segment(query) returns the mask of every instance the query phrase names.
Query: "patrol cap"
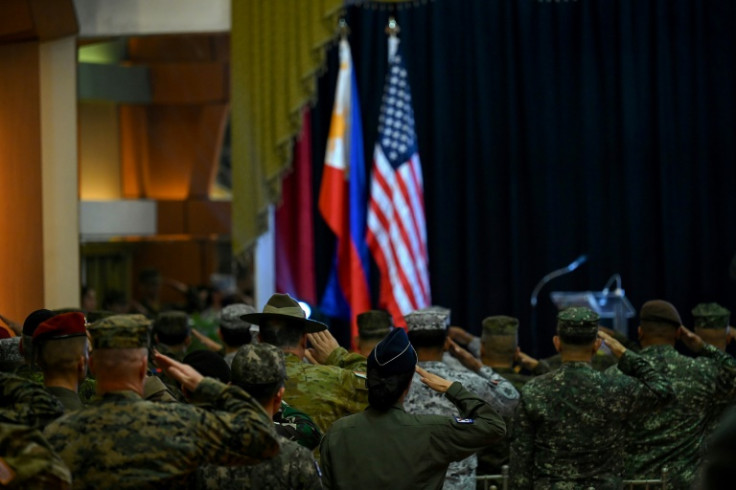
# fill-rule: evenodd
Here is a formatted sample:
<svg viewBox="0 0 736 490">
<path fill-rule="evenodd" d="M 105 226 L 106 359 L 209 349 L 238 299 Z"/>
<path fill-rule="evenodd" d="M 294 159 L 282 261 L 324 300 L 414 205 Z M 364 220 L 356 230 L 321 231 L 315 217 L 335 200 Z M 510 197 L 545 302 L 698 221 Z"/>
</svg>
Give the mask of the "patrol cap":
<svg viewBox="0 0 736 490">
<path fill-rule="evenodd" d="M 482 333 L 485 335 L 494 336 L 516 335 L 518 330 L 519 322 L 518 318 L 502 315 L 486 317 L 482 322 Z"/>
<path fill-rule="evenodd" d="M 327 329 L 327 325 L 321 322 L 306 318 L 306 314 L 297 301 L 287 294 L 276 293 L 270 297 L 264 308 L 262 313 L 250 313 L 241 316 L 241 319 L 259 326 L 265 321 L 271 319 L 282 319 L 303 326 L 307 333 L 312 333 L 322 331 Z"/>
<path fill-rule="evenodd" d="M 557 316 L 557 330 L 558 334 L 563 341 L 583 342 L 595 340 L 597 336 L 599 315 L 593 311 L 586 307 L 571 307 L 559 312 Z"/>
<path fill-rule="evenodd" d="M 670 324 L 674 327 L 679 328 L 682 324 L 680 316 L 673 304 L 663 300 L 656 299 L 645 302 L 642 306 L 640 312 L 640 322 L 643 323 L 649 322 Z"/>
<path fill-rule="evenodd" d="M 117 348 L 132 348 L 149 347 L 149 342 L 151 322 L 144 315 L 138 314 L 123 314 L 119 315 L 115 315 L 104 318 L 87 327 L 92 337 L 92 341 L 94 349 Z"/>
<path fill-rule="evenodd" d="M 449 325 L 450 315 L 450 310 L 446 309 L 429 308 L 414 311 L 404 317 L 408 330 L 412 332 L 417 331 L 443 331 L 447 329 Z"/>
<path fill-rule="evenodd" d="M 233 359 L 231 366 L 232 379 L 235 384 L 242 386 L 265 385 L 279 383 L 287 379 L 284 354 L 280 349 L 270 344 L 261 343 L 257 344 L 247 344 L 239 348 Z"/>
<path fill-rule="evenodd" d="M 717 303 L 714 302 L 710 303 L 701 303 L 691 310 L 694 321 L 694 327 L 700 328 L 725 329 L 729 323 L 730 311 Z"/>
<path fill-rule="evenodd" d="M 409 340 L 405 330 L 401 328 L 393 328 L 387 336 L 376 345 L 369 355 L 367 361 L 367 369 L 376 371 L 380 376 L 384 377 L 414 371 L 418 360 L 417 355 Z"/>
<path fill-rule="evenodd" d="M 393 322 L 389 313 L 383 310 L 369 310 L 357 315 L 357 324 L 359 335 L 360 337 L 365 339 L 370 338 L 382 338 L 386 336 L 393 326 Z"/>
<path fill-rule="evenodd" d="M 158 314 L 154 323 L 154 332 L 167 338 L 183 338 L 190 334 L 189 317 L 185 312 L 177 311 L 166 311 Z"/>
<path fill-rule="evenodd" d="M 27 316 L 24 322 L 22 332 L 24 336 L 32 336 L 35 330 L 39 324 L 45 321 L 54 316 L 55 313 L 47 309 L 40 309 L 34 311 Z"/>
<path fill-rule="evenodd" d="M 45 340 L 57 339 L 61 339 L 86 335 L 85 318 L 83 314 L 79 312 L 70 312 L 56 315 L 41 323 L 35 330 L 33 334 L 33 340 L 34 344 L 38 343 Z"/>
<path fill-rule="evenodd" d="M 186 355 L 182 360 L 183 363 L 191 366 L 198 372 L 204 376 L 214 378 L 224 383 L 229 383 L 231 380 L 231 370 L 227 363 L 221 355 L 216 352 L 209 350 L 196 350 Z"/>
<path fill-rule="evenodd" d="M 232 330 L 237 330 L 250 331 L 251 323 L 244 321 L 241 317 L 247 314 L 257 313 L 254 307 L 243 303 L 234 303 L 223 308 L 220 315 L 220 327 Z"/>
</svg>

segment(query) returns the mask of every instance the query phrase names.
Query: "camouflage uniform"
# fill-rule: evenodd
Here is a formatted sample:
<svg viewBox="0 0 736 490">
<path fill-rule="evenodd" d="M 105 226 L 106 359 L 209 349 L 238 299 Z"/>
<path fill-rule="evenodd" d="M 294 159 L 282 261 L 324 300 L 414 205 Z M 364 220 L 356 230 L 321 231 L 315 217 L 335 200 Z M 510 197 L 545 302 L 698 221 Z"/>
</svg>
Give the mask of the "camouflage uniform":
<svg viewBox="0 0 736 490">
<path fill-rule="evenodd" d="M 41 428 L 63 414 L 65 408 L 57 399 L 46 391 L 42 386 L 20 377 L 7 373 L 0 373 L 1 398 L 0 413 L 0 422 L 24 425 Z"/>
<path fill-rule="evenodd" d="M 276 430 L 278 434 L 307 448 L 313 450 L 317 448 L 322 437 L 322 433 L 319 428 L 311 418 L 305 413 L 293 407 L 282 401 L 280 410 L 274 415 L 273 419 L 276 426 Z"/>
<path fill-rule="evenodd" d="M 75 488 L 108 488 L 114 482 L 115 488 L 178 488 L 200 464 L 238 465 L 253 464 L 272 457 L 278 452 L 277 437 L 270 419 L 259 403 L 238 387 L 225 385 L 211 378 L 204 378 L 191 393 L 194 400 L 209 400 L 217 411 L 208 411 L 184 404 L 161 404 L 145 401 L 134 391 L 115 391 L 102 394 L 89 406 L 65 415 L 46 427 L 44 434 L 72 472 Z M 89 327 L 95 350 L 139 348 L 148 344 L 150 323 L 141 315 L 116 315 L 101 320 Z"/>
<path fill-rule="evenodd" d="M 366 358 L 354 353 L 349 353 L 340 346 L 329 355 L 326 365 L 315 365 L 304 362 L 295 355 L 290 353 L 285 354 L 287 378 L 285 385 L 284 400 L 290 405 L 308 414 L 323 432 L 336 420 L 344 416 L 364 410 L 367 405 L 367 391 L 365 383 Z"/>
<path fill-rule="evenodd" d="M 510 458 L 511 487 L 515 489 L 538 489 L 585 490 L 592 487 L 598 490 L 621 489 L 622 457 L 626 434 L 624 419 L 636 413 L 663 405 L 673 397 L 672 387 L 645 359 L 630 351 L 626 351 L 619 360 L 619 369 L 628 376 L 614 376 L 594 370 L 589 362 L 564 362 L 559 369 L 531 380 L 522 388 L 522 400 L 515 416 L 511 437 Z M 563 342 L 581 345 L 592 344 L 596 337 L 598 315 L 586 308 L 570 308 L 558 313 L 558 334 Z"/>
<path fill-rule="evenodd" d="M 3 478 L 2 488 L 13 489 L 36 490 L 66 489 L 71 487 L 72 478 L 69 470 L 58 455 L 53 450 L 38 430 L 22 425 L 0 423 L 0 474 Z"/>
<path fill-rule="evenodd" d="M 321 474 L 310 450 L 294 442 L 283 437 L 279 437 L 279 442 L 281 449 L 278 455 L 273 459 L 258 465 L 231 467 L 205 466 L 198 474 L 197 488 L 212 490 L 246 489 L 261 490 L 317 490 L 322 489 Z"/>
<path fill-rule="evenodd" d="M 734 379 L 736 375 L 736 360 L 707 344 L 696 359 L 679 354 L 672 345 L 652 345 L 641 350 L 640 355 L 649 360 L 655 369 L 671 381 L 676 397 L 672 403 L 649 414 L 643 414 L 628 421 L 630 440 L 626 449 L 625 466 L 625 477 L 630 478 L 659 477 L 662 468 L 666 466 L 669 471 L 672 488 L 689 489 L 694 479 L 700 460 L 700 447 L 710 420 L 718 416 L 724 407 L 724 400 L 732 399 L 734 392 Z M 614 367 L 609 371 L 614 373 L 619 370 Z"/>
<path fill-rule="evenodd" d="M 13 337 L 11 338 L 0 339 L 0 371 L 5 372 L 12 372 L 20 366 L 25 364 L 25 359 L 20 353 L 19 349 L 20 337 Z"/>
</svg>

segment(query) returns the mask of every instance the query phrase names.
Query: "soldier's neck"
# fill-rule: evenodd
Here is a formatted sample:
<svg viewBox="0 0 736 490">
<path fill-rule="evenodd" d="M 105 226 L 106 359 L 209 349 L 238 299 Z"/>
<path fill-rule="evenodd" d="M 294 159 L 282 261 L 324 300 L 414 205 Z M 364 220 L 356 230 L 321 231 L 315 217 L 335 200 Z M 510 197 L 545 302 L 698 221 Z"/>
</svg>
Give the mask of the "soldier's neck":
<svg viewBox="0 0 736 490">
<path fill-rule="evenodd" d="M 443 350 L 435 348 L 418 348 L 416 349 L 418 360 L 421 362 L 442 361 L 443 355 Z"/>
<path fill-rule="evenodd" d="M 501 368 L 505 369 L 513 367 L 513 360 L 506 358 L 499 358 L 499 357 L 484 355 L 481 359 L 483 364 L 492 368 L 496 369 Z"/>
<path fill-rule="evenodd" d="M 642 336 L 639 340 L 641 347 L 644 348 L 651 346 L 657 346 L 668 345 L 674 347 L 676 340 L 671 338 L 651 337 Z"/>
<path fill-rule="evenodd" d="M 96 391 L 99 396 L 109 392 L 122 391 L 132 391 L 137 393 L 143 397 L 143 379 L 133 378 L 131 377 L 127 379 L 119 378 L 114 378 L 108 379 L 100 376 L 97 372 L 96 385 Z"/>
<path fill-rule="evenodd" d="M 68 389 L 75 392 L 78 392 L 78 387 L 79 379 L 76 371 L 69 373 L 44 373 L 44 385 L 47 387 L 56 387 Z"/>
<path fill-rule="evenodd" d="M 572 362 L 582 362 L 591 363 L 592 359 L 592 352 L 570 351 L 564 351 L 564 350 L 560 352 L 561 360 L 563 363 Z"/>
</svg>

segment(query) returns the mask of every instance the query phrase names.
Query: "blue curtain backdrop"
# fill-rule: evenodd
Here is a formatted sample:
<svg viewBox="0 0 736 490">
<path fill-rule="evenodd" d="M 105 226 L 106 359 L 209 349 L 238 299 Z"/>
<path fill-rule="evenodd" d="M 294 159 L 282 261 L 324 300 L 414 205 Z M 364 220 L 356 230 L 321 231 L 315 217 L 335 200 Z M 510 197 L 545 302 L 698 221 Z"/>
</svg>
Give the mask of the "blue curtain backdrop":
<svg viewBox="0 0 736 490">
<path fill-rule="evenodd" d="M 367 165 L 371 162 L 385 72 L 387 43 L 384 29 L 390 14 L 397 18 L 412 91 L 420 153 L 423 164 L 433 302 L 453 309 L 453 323 L 478 334 L 482 317 L 505 313 L 521 318 L 521 348 L 541 356 L 551 354 L 556 311 L 549 298 L 549 291 L 600 290 L 611 275 L 620 272 L 627 295 L 637 310 L 646 299 L 663 298 L 674 302 L 689 325 L 691 308 L 699 301 L 716 301 L 736 312 L 736 288 L 727 271 L 736 247 L 736 97 L 736 3 L 732 0 L 581 0 L 574 2 L 541 2 L 532 0 L 436 0 L 416 7 L 391 10 L 351 7 L 346 11 L 362 106 Z M 329 70 L 320 80 L 319 102 L 313 114 L 316 190 L 320 182 L 337 66 L 337 49 L 330 53 Z M 335 244 L 323 222 L 316 220 L 318 291 L 323 290 Z M 585 252 L 590 259 L 576 271 L 549 283 L 540 293 L 534 329 L 530 295 L 537 282 L 549 271 L 563 266 Z M 633 336 L 637 322 L 635 317 L 629 324 Z"/>
</svg>

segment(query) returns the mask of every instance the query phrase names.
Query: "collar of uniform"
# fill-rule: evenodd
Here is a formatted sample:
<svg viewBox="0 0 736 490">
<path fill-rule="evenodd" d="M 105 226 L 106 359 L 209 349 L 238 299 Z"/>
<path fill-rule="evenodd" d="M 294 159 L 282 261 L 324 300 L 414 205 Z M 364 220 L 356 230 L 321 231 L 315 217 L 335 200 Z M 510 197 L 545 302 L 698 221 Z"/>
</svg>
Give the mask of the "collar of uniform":
<svg viewBox="0 0 736 490">
<path fill-rule="evenodd" d="M 129 401 L 138 400 L 142 400 L 142 397 L 137 393 L 128 389 L 123 391 L 113 391 L 107 392 L 97 398 L 102 402 L 116 401 L 131 400 Z"/>
<path fill-rule="evenodd" d="M 583 361 L 570 361 L 566 362 L 562 362 L 560 368 L 571 369 L 583 369 L 587 368 L 592 369 L 592 365 L 591 362 Z"/>
<path fill-rule="evenodd" d="M 639 355 L 652 355 L 656 353 L 665 354 L 677 353 L 673 345 L 666 344 L 664 345 L 651 345 L 644 348 L 639 351 Z"/>
</svg>

